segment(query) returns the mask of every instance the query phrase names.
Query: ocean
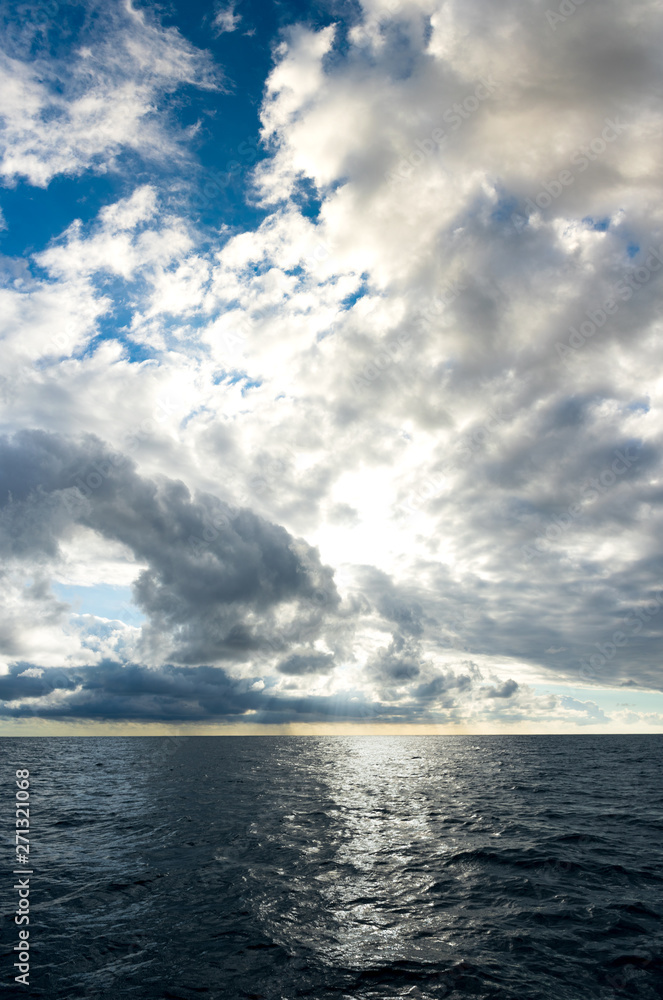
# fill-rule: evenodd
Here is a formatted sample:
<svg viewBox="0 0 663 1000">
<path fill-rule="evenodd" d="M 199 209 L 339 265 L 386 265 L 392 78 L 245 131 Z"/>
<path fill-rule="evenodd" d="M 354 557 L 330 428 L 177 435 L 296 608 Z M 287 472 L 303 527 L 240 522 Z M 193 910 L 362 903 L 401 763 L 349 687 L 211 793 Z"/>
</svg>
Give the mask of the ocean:
<svg viewBox="0 0 663 1000">
<path fill-rule="evenodd" d="M 663 791 L 660 736 L 505 736 L 34 738 L 1 740 L 4 865 L 2 923 L 3 972 L 0 993 L 13 997 L 46 997 L 50 1000 L 252 1000 L 430 998 L 498 1000 L 659 1000 L 663 993 L 661 913 L 663 909 Z M 16 768 L 30 770 L 30 985 L 15 984 L 14 796 Z"/>
</svg>

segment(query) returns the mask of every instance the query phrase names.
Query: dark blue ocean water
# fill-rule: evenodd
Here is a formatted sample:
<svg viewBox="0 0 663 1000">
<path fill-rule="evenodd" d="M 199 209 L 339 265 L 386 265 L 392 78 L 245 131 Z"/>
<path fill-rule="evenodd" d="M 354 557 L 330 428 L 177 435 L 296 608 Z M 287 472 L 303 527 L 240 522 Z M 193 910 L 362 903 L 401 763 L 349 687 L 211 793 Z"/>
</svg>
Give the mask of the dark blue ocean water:
<svg viewBox="0 0 663 1000">
<path fill-rule="evenodd" d="M 4 869 L 2 893 L 3 966 L 0 992 L 8 996 L 111 1000 L 205 1000 L 325 998 L 498 998 L 502 1000 L 658 1000 L 663 994 L 661 913 L 663 909 L 663 793 L 660 737 L 474 737 L 298 737 L 6 739 L 1 741 Z M 17 766 L 31 771 L 31 987 L 13 986 L 11 948 L 17 939 L 13 919 L 13 780 Z"/>
</svg>

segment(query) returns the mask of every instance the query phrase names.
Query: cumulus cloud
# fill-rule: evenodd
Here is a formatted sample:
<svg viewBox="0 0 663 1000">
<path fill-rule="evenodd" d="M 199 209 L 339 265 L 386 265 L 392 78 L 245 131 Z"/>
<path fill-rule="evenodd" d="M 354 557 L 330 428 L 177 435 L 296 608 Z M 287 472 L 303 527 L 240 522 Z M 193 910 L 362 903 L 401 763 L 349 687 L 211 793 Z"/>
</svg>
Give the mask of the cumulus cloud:
<svg viewBox="0 0 663 1000">
<path fill-rule="evenodd" d="M 45 432 L 23 432 L 14 439 L 0 440 L 2 476 L 0 483 L 2 530 L 0 541 L 7 560 L 38 562 L 59 557 L 60 540 L 79 525 L 129 549 L 142 569 L 134 583 L 135 602 L 148 615 L 150 624 L 143 629 L 142 651 L 149 657 L 173 658 L 179 662 L 231 659 L 242 660 L 278 641 L 273 612 L 276 606 L 309 603 L 314 609 L 310 624 L 339 602 L 331 570 L 321 565 L 317 551 L 246 509 L 233 508 L 207 493 L 193 499 L 185 484 L 162 476 L 155 480 L 139 476 L 127 456 L 110 453 L 100 440 L 90 437 L 79 443 Z"/>
<path fill-rule="evenodd" d="M 490 687 L 485 689 L 485 696 L 491 698 L 510 698 L 518 689 L 518 683 L 511 678 L 498 687 Z"/>
<path fill-rule="evenodd" d="M 633 19 L 619 7 L 588 6 L 554 35 L 541 7 L 515 4 L 489 12 L 484 4 L 402 4 L 394 14 L 368 7 L 347 59 L 327 59 L 335 43 L 334 30 L 293 32 L 270 79 L 264 113 L 265 137 L 275 144 L 275 156 L 261 164 L 257 179 L 268 202 L 295 196 L 303 176 L 313 181 L 323 202 L 317 219 L 320 239 L 334 249 L 317 274 L 365 272 L 365 293 L 323 343 L 324 362 L 314 368 L 332 403 L 335 453 L 343 447 L 338 425 L 351 413 L 355 454 L 358 440 L 377 483 L 386 464 L 395 501 L 383 531 L 402 526 L 404 543 L 416 537 L 420 561 L 410 571 L 432 582 L 416 604 L 437 621 L 442 589 L 470 649 L 521 657 L 565 676 L 605 681 L 636 671 L 646 684 L 659 684 L 654 650 L 661 626 L 653 613 L 637 635 L 622 626 L 647 599 L 654 605 L 661 574 L 654 539 L 658 517 L 649 498 L 660 467 L 660 407 L 658 387 L 646 374 L 656 366 L 661 228 L 654 192 L 660 183 L 650 124 L 662 109 L 646 95 L 657 44 L 653 6 L 643 3 Z M 361 510 L 363 525 L 383 512 L 374 494 Z M 616 629 L 622 652 L 600 645 Z M 380 610 L 393 618 L 398 606 L 385 597 Z M 411 336 L 398 354 L 398 335 L 405 327 Z M 346 477 L 353 461 L 349 447 L 341 464 Z M 335 126 L 341 106 L 346 126 L 340 136 Z"/>
<path fill-rule="evenodd" d="M 241 15 L 235 13 L 235 4 L 231 3 L 217 9 L 214 15 L 213 24 L 218 33 L 223 33 L 234 32 L 238 27 L 242 19 Z"/>
</svg>

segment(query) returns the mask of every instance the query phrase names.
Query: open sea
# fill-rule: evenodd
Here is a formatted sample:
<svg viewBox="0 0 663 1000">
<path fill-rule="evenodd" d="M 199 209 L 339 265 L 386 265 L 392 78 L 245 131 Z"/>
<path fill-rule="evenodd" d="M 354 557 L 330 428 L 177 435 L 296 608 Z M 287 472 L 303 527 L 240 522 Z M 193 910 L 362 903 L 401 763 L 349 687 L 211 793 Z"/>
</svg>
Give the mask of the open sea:
<svg viewBox="0 0 663 1000">
<path fill-rule="evenodd" d="M 658 736 L 374 737 L 262 737 L 91 738 L 1 739 L 3 855 L 1 995 L 69 1000 L 252 1000 L 430 998 L 498 1000 L 658 1000 L 662 997 L 663 825 L 662 739 Z M 16 768 L 30 769 L 30 986 L 15 984 L 14 806 Z"/>
</svg>

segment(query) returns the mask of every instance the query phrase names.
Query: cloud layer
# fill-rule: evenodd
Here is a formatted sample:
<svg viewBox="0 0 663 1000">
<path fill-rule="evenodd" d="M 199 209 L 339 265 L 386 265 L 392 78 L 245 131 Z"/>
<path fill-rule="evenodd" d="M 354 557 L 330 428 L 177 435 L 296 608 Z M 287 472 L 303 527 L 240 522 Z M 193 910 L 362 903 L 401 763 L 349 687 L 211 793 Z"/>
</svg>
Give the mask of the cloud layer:
<svg viewBox="0 0 663 1000">
<path fill-rule="evenodd" d="M 661 716 L 628 703 L 629 691 L 662 691 L 663 565 L 661 554 L 661 192 L 660 21 L 656 3 L 587 3 L 553 18 L 543 3 L 403 2 L 396 6 L 365 2 L 356 19 L 291 25 L 274 43 L 274 63 L 261 100 L 261 141 L 268 154 L 251 174 L 254 226 L 203 232 L 184 202 L 197 194 L 184 167 L 176 185 L 145 171 L 128 196 L 108 202 L 88 224 L 75 220 L 28 261 L 2 260 L 5 353 L 1 544 L 8 560 L 3 679 L 9 713 L 85 718 L 306 720 L 363 718 L 472 724 L 660 725 Z M 58 59 L 6 56 L 12 86 L 3 171 L 7 181 L 46 186 L 58 175 L 124 169 L 118 151 L 129 150 L 144 163 L 190 157 L 183 128 L 158 109 L 160 96 L 186 86 L 217 88 L 225 73 L 184 37 L 125 4 L 108 13 L 113 36 L 78 48 L 65 86 L 52 93 Z M 145 623 L 74 616 L 50 585 L 81 582 L 130 585 Z M 217 9 L 216 28 L 225 35 L 238 25 L 232 6 Z M 605 713 L 600 693 L 624 689 L 624 702 Z"/>
</svg>

